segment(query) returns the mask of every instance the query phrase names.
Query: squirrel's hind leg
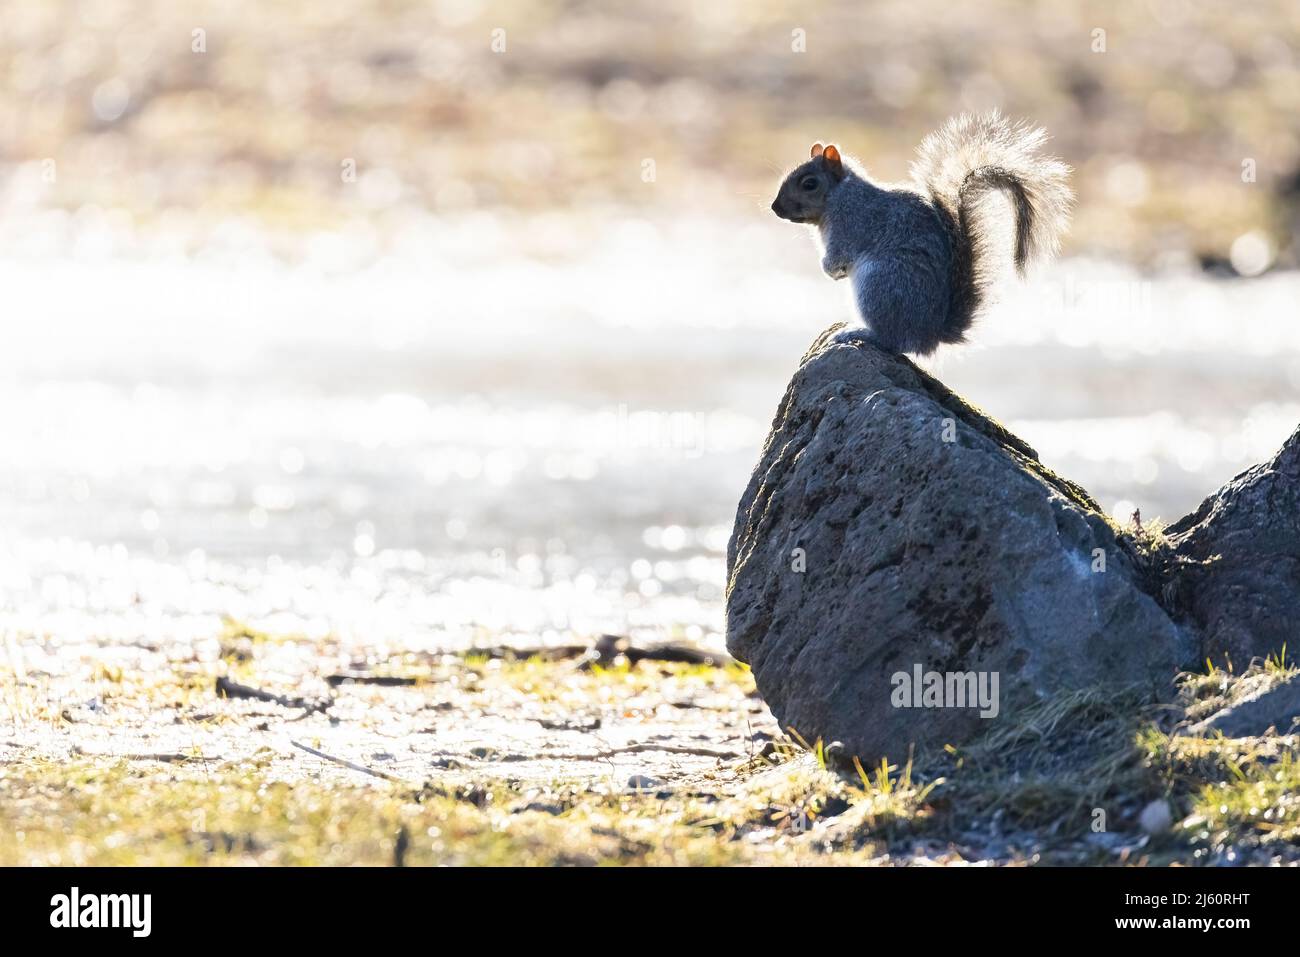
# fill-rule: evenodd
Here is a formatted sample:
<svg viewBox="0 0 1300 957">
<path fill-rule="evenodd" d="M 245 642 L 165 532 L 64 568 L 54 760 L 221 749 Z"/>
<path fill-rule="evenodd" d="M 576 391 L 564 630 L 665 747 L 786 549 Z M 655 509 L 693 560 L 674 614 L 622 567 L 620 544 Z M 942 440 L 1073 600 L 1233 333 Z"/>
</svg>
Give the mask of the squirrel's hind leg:
<svg viewBox="0 0 1300 957">
<path fill-rule="evenodd" d="M 883 349 L 897 353 L 929 354 L 940 344 L 943 324 L 941 304 L 936 301 L 934 284 L 921 264 L 890 259 L 859 261 L 854 268 L 853 279 L 855 298 L 865 329 L 845 331 L 846 341 L 867 341 Z"/>
</svg>

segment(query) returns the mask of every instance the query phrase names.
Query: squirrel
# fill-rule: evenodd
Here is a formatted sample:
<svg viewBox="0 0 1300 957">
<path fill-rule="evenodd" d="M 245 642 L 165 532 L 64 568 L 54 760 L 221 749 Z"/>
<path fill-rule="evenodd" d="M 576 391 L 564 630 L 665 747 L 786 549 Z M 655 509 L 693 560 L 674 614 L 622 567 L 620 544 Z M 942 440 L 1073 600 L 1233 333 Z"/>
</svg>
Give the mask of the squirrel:
<svg viewBox="0 0 1300 957">
<path fill-rule="evenodd" d="M 821 267 L 833 279 L 850 278 L 864 327 L 839 334 L 840 341 L 867 341 L 893 352 L 927 356 L 942 344 L 961 343 L 981 310 L 1000 271 L 993 241 L 996 235 L 986 197 L 999 191 L 1008 195 L 1015 213 L 1013 261 L 1021 277 L 1031 262 L 1054 255 L 1070 218 L 1073 196 L 1067 181 L 1071 168 L 1040 151 L 1047 133 L 994 113 L 955 117 L 923 141 L 911 169 L 912 186 L 877 185 L 843 158 L 835 145 L 811 147 L 811 158 L 786 176 L 771 209 L 784 220 L 817 226 L 825 253 Z"/>
</svg>

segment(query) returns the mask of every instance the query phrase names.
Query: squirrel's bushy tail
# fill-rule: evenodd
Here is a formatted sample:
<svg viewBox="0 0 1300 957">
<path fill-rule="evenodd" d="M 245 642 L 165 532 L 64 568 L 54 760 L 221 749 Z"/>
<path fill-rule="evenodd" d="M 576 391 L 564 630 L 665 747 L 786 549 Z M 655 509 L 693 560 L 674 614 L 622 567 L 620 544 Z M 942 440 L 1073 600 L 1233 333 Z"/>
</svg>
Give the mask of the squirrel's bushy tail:
<svg viewBox="0 0 1300 957">
<path fill-rule="evenodd" d="M 989 287 L 999 275 L 999 263 L 1006 261 L 991 244 L 1000 234 L 996 227 L 996 211 L 985 204 L 992 192 L 1004 192 L 1011 201 L 1015 214 L 1012 261 L 1022 275 L 1030 262 L 1055 254 L 1069 221 L 1073 195 L 1068 183 L 1070 167 L 1040 151 L 1047 137 L 1045 130 L 1007 119 L 995 112 L 955 117 L 923 141 L 911 170 L 914 179 L 931 197 L 954 233 L 955 253 L 954 301 L 950 312 L 953 341 L 959 340 L 974 319 Z"/>
</svg>

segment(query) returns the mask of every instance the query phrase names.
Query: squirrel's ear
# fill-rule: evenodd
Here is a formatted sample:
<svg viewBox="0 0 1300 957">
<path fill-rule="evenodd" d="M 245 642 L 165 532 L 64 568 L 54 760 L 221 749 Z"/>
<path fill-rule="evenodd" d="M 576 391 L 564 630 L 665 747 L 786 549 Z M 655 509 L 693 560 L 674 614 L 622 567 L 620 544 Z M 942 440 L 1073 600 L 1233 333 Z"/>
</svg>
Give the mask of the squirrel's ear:
<svg viewBox="0 0 1300 957">
<path fill-rule="evenodd" d="M 833 144 L 825 147 L 822 155 L 832 173 L 838 176 L 843 172 L 842 160 L 838 150 Z"/>
<path fill-rule="evenodd" d="M 811 148 L 810 158 L 817 158 L 823 154 L 823 145 L 820 143 L 814 143 Z"/>
</svg>

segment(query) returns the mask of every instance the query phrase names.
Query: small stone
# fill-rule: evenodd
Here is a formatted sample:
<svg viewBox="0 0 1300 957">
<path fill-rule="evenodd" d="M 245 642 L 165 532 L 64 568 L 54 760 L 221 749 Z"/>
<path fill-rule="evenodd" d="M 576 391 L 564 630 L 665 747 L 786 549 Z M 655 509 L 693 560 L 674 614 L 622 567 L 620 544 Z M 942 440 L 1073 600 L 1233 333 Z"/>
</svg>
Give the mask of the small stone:
<svg viewBox="0 0 1300 957">
<path fill-rule="evenodd" d="M 660 782 L 653 778 L 645 775 L 637 774 L 632 776 L 628 779 L 626 787 L 630 790 L 639 792 L 650 791 L 659 787 Z"/>
<path fill-rule="evenodd" d="M 1139 816 L 1139 825 L 1145 833 L 1154 836 L 1166 833 L 1172 827 L 1172 811 L 1168 802 L 1163 799 L 1156 799 L 1147 804 Z"/>
</svg>

